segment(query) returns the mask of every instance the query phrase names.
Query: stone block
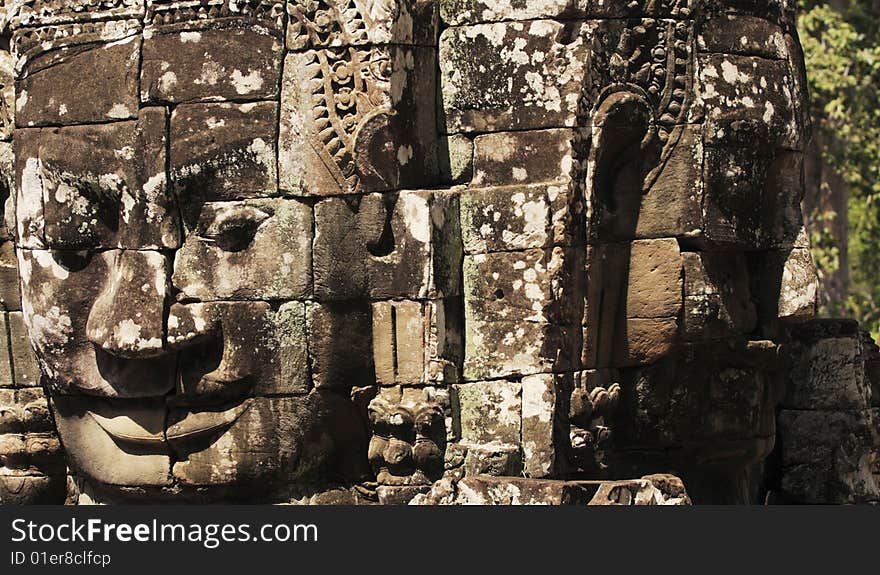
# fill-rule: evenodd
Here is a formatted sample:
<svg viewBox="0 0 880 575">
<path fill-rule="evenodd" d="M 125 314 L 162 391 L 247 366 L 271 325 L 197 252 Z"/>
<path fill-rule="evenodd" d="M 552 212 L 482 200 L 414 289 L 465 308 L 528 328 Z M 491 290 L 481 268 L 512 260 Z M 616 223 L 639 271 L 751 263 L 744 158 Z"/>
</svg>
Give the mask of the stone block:
<svg viewBox="0 0 880 575">
<path fill-rule="evenodd" d="M 677 240 L 672 239 L 634 241 L 630 247 L 630 258 L 626 307 L 626 317 L 643 319 L 652 318 L 676 318 L 682 308 L 682 260 Z"/>
<path fill-rule="evenodd" d="M 845 504 L 875 502 L 880 498 L 880 488 L 874 479 L 871 466 L 876 454 L 874 453 L 876 424 L 869 410 L 855 411 L 824 411 L 782 410 L 779 418 L 780 434 L 784 438 L 782 446 L 782 486 L 784 497 L 792 502 L 819 504 Z"/>
<path fill-rule="evenodd" d="M 572 182 L 576 177 L 578 145 L 583 136 L 577 130 L 563 129 L 547 129 L 543 130 L 489 133 L 477 136 L 474 140 L 474 186 L 524 185 L 543 183 L 554 183 L 563 186 Z"/>
<path fill-rule="evenodd" d="M 427 485 L 423 486 L 393 486 L 383 485 L 376 488 L 379 505 L 408 505 L 415 498 L 428 492 L 430 488 Z"/>
<path fill-rule="evenodd" d="M 364 229 L 368 256 L 366 263 L 370 297 L 374 299 L 405 297 L 434 299 L 461 294 L 460 276 L 461 255 L 458 198 L 453 195 L 430 192 L 405 191 L 398 194 L 393 204 L 389 205 L 389 196 L 372 195 L 364 200 L 376 206 L 381 205 L 385 220 L 379 236 L 375 237 L 375 231 Z"/>
<path fill-rule="evenodd" d="M 746 56 L 723 54 L 703 54 L 698 56 L 698 70 L 695 91 L 699 96 L 698 108 L 704 109 L 706 119 L 705 130 L 707 146 L 740 141 L 747 144 L 757 138 L 771 146 L 795 150 L 803 149 L 805 134 L 804 120 L 794 98 L 799 92 L 796 87 L 792 68 L 787 60 L 775 60 Z"/>
<path fill-rule="evenodd" d="M 303 0 L 291 0 L 286 3 L 289 22 L 287 30 L 287 48 L 294 51 L 314 48 L 343 47 L 392 44 L 401 45 L 435 45 L 436 41 L 438 19 L 435 5 L 414 0 L 395 0 L 388 2 L 347 3 L 335 0 L 320 4 Z"/>
<path fill-rule="evenodd" d="M 585 296 L 582 318 L 582 361 L 585 368 L 606 367 L 652 363 L 665 355 L 676 341 L 678 320 L 682 306 L 682 259 L 677 240 L 669 238 L 592 246 L 587 249 L 586 285 L 581 293 Z"/>
<path fill-rule="evenodd" d="M 543 478 L 552 476 L 556 470 L 557 458 L 556 442 L 554 440 L 554 429 L 557 423 L 557 376 L 552 374 L 542 374 L 522 378 L 522 442 L 524 473 L 527 477 Z"/>
<path fill-rule="evenodd" d="M 450 184 L 467 184 L 473 179 L 474 150 L 474 143 L 472 139 L 460 134 L 441 137 L 439 144 L 440 148 L 440 157 L 438 158 L 442 179 Z"/>
<path fill-rule="evenodd" d="M 800 204 L 803 194 L 803 158 L 801 153 L 772 151 L 755 147 L 754 142 L 763 138 L 755 136 L 747 139 L 747 144 L 739 146 L 707 147 L 704 177 L 705 184 L 704 217 L 705 238 L 713 244 L 732 245 L 750 250 L 790 248 L 797 244 L 802 224 Z"/>
<path fill-rule="evenodd" d="M 634 227 L 630 221 L 628 225 L 632 232 L 628 233 L 621 229 L 616 235 L 619 239 L 672 237 L 692 237 L 700 235 L 702 229 L 703 169 L 703 156 L 702 135 L 697 127 L 688 125 L 682 127 L 678 141 L 671 150 L 668 158 L 652 184 L 647 190 L 641 190 L 641 199 Z"/>
<path fill-rule="evenodd" d="M 16 386 L 13 375 L 10 351 L 10 347 L 8 341 L 8 313 L 0 313 L 0 388 L 11 388 Z"/>
<path fill-rule="evenodd" d="M 454 381 L 457 377 L 462 356 L 462 319 L 455 311 L 454 301 L 442 300 L 425 302 L 404 300 L 372 302 L 372 313 L 373 355 L 376 374 L 376 382 L 380 385 L 409 384 L 422 384 L 432 382 L 444 382 L 450 379 Z"/>
<path fill-rule="evenodd" d="M 372 316 L 369 304 L 358 302 L 336 302 L 323 304 L 311 303 L 307 305 L 306 315 L 309 338 L 309 352 L 314 387 L 321 389 L 339 389 L 348 390 L 354 387 L 375 385 L 375 373 L 372 350 Z"/>
<path fill-rule="evenodd" d="M 457 197 L 444 193 L 405 191 L 398 194 L 372 194 L 356 200 L 339 197 L 322 200 L 315 205 L 314 272 L 316 299 L 323 301 L 361 298 L 367 295 L 374 298 L 436 299 L 460 293 L 460 274 L 461 248 L 458 239 L 459 218 Z"/>
<path fill-rule="evenodd" d="M 611 365 L 620 366 L 650 365 L 658 361 L 668 354 L 676 342 L 678 327 L 677 318 L 627 318 L 623 328 L 615 331 Z"/>
<path fill-rule="evenodd" d="M 570 371 L 579 367 L 578 355 L 581 348 L 579 327 L 520 321 L 512 321 L 500 319 L 482 320 L 466 315 L 465 357 L 463 371 L 464 379 L 470 381 L 492 378 Z"/>
<path fill-rule="evenodd" d="M 144 3 L 139 0 L 122 0 L 102 5 L 89 5 L 89 11 L 83 10 L 83 5 L 75 3 L 56 0 L 37 0 L 23 5 L 8 14 L 9 22 L 15 27 L 54 24 L 63 24 L 77 22 L 82 23 L 97 19 L 118 18 L 135 18 L 144 16 Z"/>
<path fill-rule="evenodd" d="M 770 59 L 786 60 L 790 57 L 784 31 L 780 26 L 765 17 L 727 13 L 708 18 L 703 24 L 697 37 L 697 46 L 700 51 L 712 53 L 757 56 Z"/>
<path fill-rule="evenodd" d="M 160 108 L 145 108 L 139 112 L 137 121 L 85 126 L 18 130 L 16 134 L 18 238 L 21 246 L 29 248 L 78 249 L 105 248 L 146 249 L 173 249 L 179 246 L 180 232 L 172 196 L 167 184 L 165 169 L 165 111 Z"/>
<path fill-rule="evenodd" d="M 512 381 L 497 380 L 453 385 L 453 400 L 457 405 L 457 420 L 454 424 L 461 432 L 462 443 L 479 444 L 497 443 L 520 446 L 521 437 L 522 413 L 522 384 Z"/>
<path fill-rule="evenodd" d="M 17 311 L 21 309 L 21 303 L 17 261 L 14 244 L 10 241 L 0 242 L 0 308 L 7 311 Z"/>
<path fill-rule="evenodd" d="M 690 505 L 691 501 L 685 490 L 682 481 L 675 476 L 663 475 L 645 476 L 639 480 L 602 482 L 588 505 L 599 506 L 625 506 Z"/>
<path fill-rule="evenodd" d="M 256 198 L 277 195 L 276 149 L 277 131 L 277 104 L 269 101 L 247 104 L 197 104 L 177 106 L 171 116 L 170 139 L 170 164 L 172 181 L 185 206 L 196 206 L 202 202 Z"/>
<path fill-rule="evenodd" d="M 687 339 L 702 339 L 752 333 L 757 323 L 757 313 L 752 298 L 748 279 L 749 275 L 746 259 L 740 254 L 720 252 L 687 252 L 682 254 L 684 266 L 684 334 Z"/>
<path fill-rule="evenodd" d="M 785 408 L 794 409 L 856 411 L 869 408 L 871 395 L 870 382 L 866 380 L 864 362 L 859 339 L 852 337 L 830 337 L 807 343 L 795 351 L 786 396 L 782 403 Z"/>
<path fill-rule="evenodd" d="M 516 477 L 521 475 L 523 471 L 523 462 L 522 451 L 519 445 L 508 445 L 495 443 L 483 445 L 468 445 L 464 463 L 464 472 L 466 476 L 484 475 L 502 477 Z"/>
<path fill-rule="evenodd" d="M 732 465 L 740 465 L 761 460 L 769 454 L 773 444 L 778 385 L 770 375 L 770 370 L 778 361 L 774 348 L 764 349 L 741 342 L 725 341 L 680 345 L 652 366 L 620 370 L 621 395 L 618 410 L 614 418 L 614 445 L 617 450 L 682 448 L 682 456 Z"/>
<path fill-rule="evenodd" d="M 482 254 L 501 251 L 527 250 L 535 248 L 547 248 L 559 245 L 567 245 L 571 239 L 570 213 L 571 195 L 567 186 L 539 184 L 530 186 L 498 187 L 465 190 L 461 194 L 461 227 L 465 253 Z"/>
<path fill-rule="evenodd" d="M 9 349 L 11 353 L 15 386 L 20 388 L 35 387 L 41 385 L 41 372 L 26 329 L 24 318 L 22 312 L 10 312 L 5 314 L 9 336 Z"/>
<path fill-rule="evenodd" d="M 366 202 L 362 209 L 360 204 L 341 198 L 332 198 L 320 201 L 315 205 L 314 250 L 313 254 L 314 270 L 314 296 L 320 301 L 335 299 L 357 299 L 365 297 L 368 291 L 367 260 L 369 256 L 368 242 L 378 243 L 384 228 L 384 206 Z M 366 238 L 363 229 L 370 233 Z"/>
<path fill-rule="evenodd" d="M 27 63 L 25 71 L 16 83 L 16 126 L 29 127 L 48 125 L 66 125 L 132 119 L 137 118 L 139 109 L 138 86 L 141 40 L 136 36 L 129 37 L 98 47 L 73 49 L 59 45 L 60 50 L 49 51 Z"/>
<path fill-rule="evenodd" d="M 778 316 L 782 319 L 794 322 L 802 322 L 813 318 L 817 314 L 819 281 L 810 250 L 805 248 L 797 248 L 790 251 L 785 258 L 783 266 L 778 304 Z M 778 255 L 782 257 L 782 252 Z"/>
<path fill-rule="evenodd" d="M 422 314 L 422 306 L 421 302 L 407 301 L 396 302 L 386 301 L 372 303 L 373 345 L 373 352 L 377 383 L 381 385 L 406 384 L 417 384 L 423 382 L 425 371 L 425 327 Z"/>
<path fill-rule="evenodd" d="M 569 504 L 582 505 L 587 504 L 599 485 L 583 485 L 574 482 L 554 481 L 512 477 L 495 477 L 485 476 L 465 477 L 458 483 L 455 499 L 445 504 L 462 505 L 565 505 Z"/>
<path fill-rule="evenodd" d="M 550 0 L 540 3 L 533 3 L 522 1 L 507 2 L 501 3 L 488 0 L 440 0 L 440 14 L 442 21 L 451 26 L 484 22 L 493 22 L 509 20 L 528 20 L 544 18 L 574 17 L 587 15 L 592 0 Z"/>
<path fill-rule="evenodd" d="M 162 253 L 125 250 L 103 252 L 108 270 L 105 280 L 91 306 L 86 328 L 90 342 L 121 357 L 142 357 L 160 354 L 163 348 L 163 322 L 165 298 L 169 288 L 168 281 L 170 262 Z M 136 280 L 149 277 L 153 282 L 141 283 Z"/>
<path fill-rule="evenodd" d="M 465 312 L 468 320 L 546 323 L 565 325 L 576 324 L 581 318 L 574 312 L 576 303 L 574 296 L 567 293 L 576 259 L 574 250 L 557 247 L 549 249 L 535 249 L 513 252 L 501 252 L 466 256 L 464 260 Z"/>
<path fill-rule="evenodd" d="M 564 23 L 547 20 L 536 20 L 528 22 L 505 22 L 448 28 L 441 34 L 439 51 L 443 110 L 446 122 L 445 131 L 451 133 L 489 132 L 570 127 L 577 125 L 578 106 L 587 70 L 584 65 L 589 59 L 589 43 L 595 27 L 594 23 L 573 21 Z"/>
<path fill-rule="evenodd" d="M 232 101 L 273 99 L 278 97 L 283 46 L 281 32 L 270 26 L 248 25 L 244 22 L 236 26 L 232 21 L 228 27 L 219 26 L 203 29 L 191 25 L 192 30 L 160 26 L 148 26 L 144 34 L 143 61 L 141 68 L 141 101 L 147 103 L 182 103 L 222 99 Z"/>
</svg>

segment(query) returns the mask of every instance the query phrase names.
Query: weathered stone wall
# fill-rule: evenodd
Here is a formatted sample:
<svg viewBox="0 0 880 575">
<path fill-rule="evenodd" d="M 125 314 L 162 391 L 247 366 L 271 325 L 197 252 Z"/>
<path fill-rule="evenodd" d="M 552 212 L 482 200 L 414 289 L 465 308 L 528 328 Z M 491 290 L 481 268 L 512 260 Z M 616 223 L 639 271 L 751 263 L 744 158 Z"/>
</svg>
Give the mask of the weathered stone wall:
<svg viewBox="0 0 880 575">
<path fill-rule="evenodd" d="M 800 503 L 877 503 L 880 499 L 880 483 L 878 479 L 878 461 L 880 457 L 880 426 L 877 391 L 880 382 L 877 378 L 878 353 L 876 344 L 865 334 L 860 332 L 855 321 L 821 320 L 804 326 L 794 331 L 791 346 L 792 368 L 788 376 L 786 395 L 780 406 L 779 425 L 775 495 L 778 501 Z"/>
<path fill-rule="evenodd" d="M 466 332 L 462 383 L 453 387 L 463 459 L 465 472 L 554 477 L 576 474 L 624 476 L 663 470 L 684 473 L 689 483 L 745 485 L 750 467 L 770 453 L 775 435 L 774 406 L 783 386 L 773 369 L 783 337 L 782 323 L 805 321 L 814 315 L 816 281 L 800 212 L 803 149 L 807 133 L 803 74 L 790 6 L 776 3 L 713 2 L 581 3 L 441 3 L 440 69 L 444 125 L 454 157 L 472 157 L 472 165 L 455 159 L 461 194 Z M 710 493 L 709 498 L 741 501 L 749 497 L 730 486 L 728 494 Z"/>
<path fill-rule="evenodd" d="M 5 223 L 0 226 L 0 329 L 0 504 L 60 503 L 64 501 L 66 490 L 66 467 L 45 396 L 40 385 L 40 372 L 28 339 L 23 319 L 14 243 Z M 11 112 L 6 105 L 13 100 L 13 65 L 9 53 L 0 51 L 0 84 L 3 90 L 0 113 L 0 203 L 5 203 L 14 187 Z"/>
</svg>

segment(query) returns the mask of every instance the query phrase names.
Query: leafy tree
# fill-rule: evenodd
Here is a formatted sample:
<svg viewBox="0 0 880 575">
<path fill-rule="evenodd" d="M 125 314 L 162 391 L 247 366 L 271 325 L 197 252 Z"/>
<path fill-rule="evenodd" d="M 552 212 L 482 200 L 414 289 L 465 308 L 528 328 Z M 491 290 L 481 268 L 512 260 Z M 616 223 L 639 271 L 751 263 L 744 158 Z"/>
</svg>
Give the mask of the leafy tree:
<svg viewBox="0 0 880 575">
<path fill-rule="evenodd" d="M 856 317 L 876 336 L 880 330 L 880 90 L 880 3 L 875 0 L 856 0 L 830 3 L 812 0 L 803 0 L 798 25 L 805 54 L 812 101 L 811 112 L 824 161 L 843 179 L 848 189 L 848 261 L 843 263 L 849 266 L 849 293 L 825 303 L 823 313 Z M 815 258 L 822 274 L 834 274 L 837 270 L 839 248 L 823 229 L 837 214 L 812 213 Z M 826 181 L 821 186 L 831 187 Z"/>
</svg>

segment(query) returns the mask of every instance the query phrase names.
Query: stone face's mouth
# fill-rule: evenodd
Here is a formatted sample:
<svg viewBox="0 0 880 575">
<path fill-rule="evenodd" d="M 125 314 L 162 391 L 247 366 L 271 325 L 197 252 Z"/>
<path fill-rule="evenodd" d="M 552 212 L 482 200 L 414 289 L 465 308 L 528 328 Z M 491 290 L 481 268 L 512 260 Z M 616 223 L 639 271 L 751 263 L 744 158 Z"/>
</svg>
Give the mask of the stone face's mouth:
<svg viewBox="0 0 880 575">
<path fill-rule="evenodd" d="M 210 411 L 177 410 L 176 415 L 181 418 L 175 423 L 168 426 L 166 430 L 166 438 L 170 443 L 183 442 L 202 438 L 204 436 L 229 427 L 250 409 L 253 399 L 246 399 L 240 403 L 224 410 Z"/>
<path fill-rule="evenodd" d="M 251 407 L 252 399 L 245 399 L 236 404 L 219 408 L 166 408 L 158 405 L 150 409 L 120 409 L 117 405 L 109 408 L 90 407 L 87 413 L 109 436 L 120 443 L 141 446 L 160 446 L 166 444 L 186 443 L 226 429 L 237 421 Z"/>
</svg>

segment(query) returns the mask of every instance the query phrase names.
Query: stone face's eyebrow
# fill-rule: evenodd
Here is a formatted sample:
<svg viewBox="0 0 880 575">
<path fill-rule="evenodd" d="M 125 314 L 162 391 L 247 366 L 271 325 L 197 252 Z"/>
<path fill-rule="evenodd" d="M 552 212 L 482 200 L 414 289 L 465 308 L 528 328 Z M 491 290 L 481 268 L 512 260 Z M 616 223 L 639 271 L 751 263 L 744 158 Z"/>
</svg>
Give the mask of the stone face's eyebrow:
<svg viewBox="0 0 880 575">
<path fill-rule="evenodd" d="M 177 211 L 166 179 L 166 112 L 160 108 L 143 108 L 137 121 L 52 128 L 29 128 L 16 130 L 16 149 L 21 159 L 18 165 L 19 196 L 24 205 L 34 205 L 34 214 L 18 213 L 28 221 L 39 222 L 41 239 L 37 243 L 60 249 L 96 248 L 153 249 L 172 249 L 179 246 L 180 238 Z"/>
<path fill-rule="evenodd" d="M 170 119 L 170 151 L 169 166 L 176 193 L 182 202 L 231 200 L 278 196 L 276 148 L 278 129 L 278 103 L 274 101 L 262 101 L 245 104 L 216 103 L 183 104 L 175 107 Z"/>
</svg>

